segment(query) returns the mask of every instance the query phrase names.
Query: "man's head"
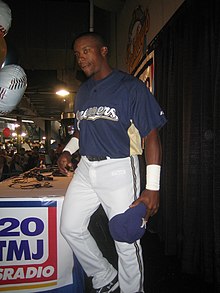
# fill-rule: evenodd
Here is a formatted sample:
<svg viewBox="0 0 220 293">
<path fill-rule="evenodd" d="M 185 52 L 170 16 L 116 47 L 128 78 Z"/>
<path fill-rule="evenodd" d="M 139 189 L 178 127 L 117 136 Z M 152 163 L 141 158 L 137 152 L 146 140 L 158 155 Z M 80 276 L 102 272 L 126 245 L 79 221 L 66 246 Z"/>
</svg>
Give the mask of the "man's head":
<svg viewBox="0 0 220 293">
<path fill-rule="evenodd" d="M 74 42 L 74 53 L 76 57 L 78 63 L 80 67 L 83 71 L 88 77 L 92 77 L 96 80 L 101 79 L 107 76 L 111 72 L 111 68 L 108 64 L 107 58 L 108 50 L 106 43 L 102 36 L 94 32 L 89 32 L 78 35 Z"/>
</svg>

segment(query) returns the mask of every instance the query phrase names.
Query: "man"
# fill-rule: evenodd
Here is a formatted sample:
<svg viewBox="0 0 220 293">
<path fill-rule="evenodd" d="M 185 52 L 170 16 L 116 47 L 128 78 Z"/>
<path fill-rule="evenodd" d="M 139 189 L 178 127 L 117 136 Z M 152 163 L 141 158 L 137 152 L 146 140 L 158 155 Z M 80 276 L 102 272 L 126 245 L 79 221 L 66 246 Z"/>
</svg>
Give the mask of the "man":
<svg viewBox="0 0 220 293">
<path fill-rule="evenodd" d="M 58 161 L 58 166 L 63 173 L 68 174 L 67 167 L 70 163 L 71 155 L 79 148 L 81 159 L 71 182 L 67 190 L 64 200 L 61 221 L 61 231 L 78 259 L 87 275 L 92 276 L 93 292 L 114 292 L 120 286 L 120 293 L 132 293 L 143 292 L 143 261 L 140 240 L 131 243 L 115 241 L 118 258 L 118 271 L 104 258 L 95 241 L 87 229 L 91 216 L 101 204 L 108 218 L 112 219 L 115 215 L 125 212 L 129 207 L 133 208 L 142 202 L 147 208 L 146 221 L 158 211 L 159 205 L 159 184 L 161 157 L 161 147 L 158 129 L 166 123 L 166 119 L 158 104 L 143 82 L 126 73 L 111 68 L 107 60 L 108 49 L 102 37 L 92 31 L 78 36 L 74 43 L 74 51 L 78 64 L 88 78 L 81 86 L 76 96 L 75 103 L 76 124 L 77 130 L 73 137 L 64 149 Z M 140 187 L 140 179 L 138 157 L 141 151 L 141 138 L 139 148 L 133 146 L 130 139 L 130 134 L 138 131 L 145 142 L 145 156 L 147 164 L 147 183 L 146 188 L 139 197 Z"/>
</svg>

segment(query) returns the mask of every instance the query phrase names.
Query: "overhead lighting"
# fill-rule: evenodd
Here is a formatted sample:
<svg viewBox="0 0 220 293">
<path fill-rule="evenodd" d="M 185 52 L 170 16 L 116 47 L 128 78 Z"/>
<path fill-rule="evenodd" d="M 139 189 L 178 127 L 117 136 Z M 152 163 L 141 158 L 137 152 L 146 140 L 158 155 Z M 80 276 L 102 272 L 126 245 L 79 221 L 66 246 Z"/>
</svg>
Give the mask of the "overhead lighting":
<svg viewBox="0 0 220 293">
<path fill-rule="evenodd" d="M 15 118 L 4 117 L 0 117 L 0 120 L 13 121 L 14 121 L 14 122 L 18 120 Z M 29 123 L 34 123 L 34 121 L 30 120 L 22 119 L 22 122 Z"/>
<path fill-rule="evenodd" d="M 12 137 L 17 137 L 17 133 L 16 132 L 12 132 Z M 23 131 L 20 135 L 22 136 L 20 137 L 25 137 L 27 134 L 24 132 Z"/>
<path fill-rule="evenodd" d="M 64 97 L 70 94 L 70 92 L 64 89 L 62 89 L 56 92 L 56 94 L 60 96 Z"/>
</svg>

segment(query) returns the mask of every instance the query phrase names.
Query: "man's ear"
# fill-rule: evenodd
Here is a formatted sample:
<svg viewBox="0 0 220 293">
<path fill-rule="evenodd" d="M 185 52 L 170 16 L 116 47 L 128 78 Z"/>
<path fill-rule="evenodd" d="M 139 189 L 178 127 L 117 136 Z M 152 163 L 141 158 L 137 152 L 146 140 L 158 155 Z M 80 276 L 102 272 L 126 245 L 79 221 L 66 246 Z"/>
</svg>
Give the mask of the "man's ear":
<svg viewBox="0 0 220 293">
<path fill-rule="evenodd" d="M 106 47 L 102 47 L 101 49 L 101 53 L 104 58 L 108 53 L 108 48 Z"/>
</svg>

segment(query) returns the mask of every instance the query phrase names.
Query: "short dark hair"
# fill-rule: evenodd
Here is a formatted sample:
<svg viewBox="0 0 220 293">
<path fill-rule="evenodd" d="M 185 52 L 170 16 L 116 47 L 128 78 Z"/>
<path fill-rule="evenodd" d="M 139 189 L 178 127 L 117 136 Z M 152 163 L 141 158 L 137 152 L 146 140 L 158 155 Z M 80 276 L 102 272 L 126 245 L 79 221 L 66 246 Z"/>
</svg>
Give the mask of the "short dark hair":
<svg viewBox="0 0 220 293">
<path fill-rule="evenodd" d="M 101 34 L 94 32 L 85 32 L 78 34 L 75 38 L 73 42 L 74 45 L 75 41 L 82 37 L 91 37 L 98 41 L 102 47 L 103 46 L 108 47 L 107 41 L 105 39 Z"/>
</svg>

